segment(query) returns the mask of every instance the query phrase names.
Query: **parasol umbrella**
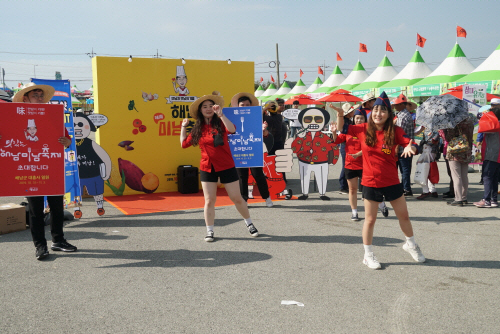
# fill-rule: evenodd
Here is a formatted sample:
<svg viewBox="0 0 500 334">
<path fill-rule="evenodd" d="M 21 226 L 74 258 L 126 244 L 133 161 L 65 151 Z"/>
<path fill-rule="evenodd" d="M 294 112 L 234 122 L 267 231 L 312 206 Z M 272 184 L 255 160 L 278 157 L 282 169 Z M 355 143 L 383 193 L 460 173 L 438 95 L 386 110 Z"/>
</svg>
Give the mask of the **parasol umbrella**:
<svg viewBox="0 0 500 334">
<path fill-rule="evenodd" d="M 416 122 L 422 126 L 424 126 L 429 131 L 444 129 L 451 129 L 468 117 L 468 103 L 451 95 L 440 95 L 438 96 L 432 96 L 418 107 L 416 113 Z"/>
<path fill-rule="evenodd" d="M 463 85 L 462 85 L 448 89 L 448 92 L 441 95 L 451 95 L 456 97 L 460 99 L 462 99 L 463 93 Z M 486 93 L 486 99 L 487 101 L 491 101 L 492 98 L 498 98 L 498 96 L 492 94 Z"/>
<path fill-rule="evenodd" d="M 338 90 L 334 91 L 328 95 L 324 96 L 316 101 L 323 102 L 359 102 L 363 101 L 362 99 L 350 94 L 349 92 L 342 89 L 343 90 Z M 343 92 L 348 92 L 346 93 Z"/>
<path fill-rule="evenodd" d="M 287 105 L 292 105 L 294 101 L 298 101 L 299 103 L 299 105 L 310 105 L 321 104 L 323 103 L 319 102 L 316 100 L 311 99 L 311 97 L 305 94 L 301 94 L 291 98 L 284 103 Z"/>
</svg>

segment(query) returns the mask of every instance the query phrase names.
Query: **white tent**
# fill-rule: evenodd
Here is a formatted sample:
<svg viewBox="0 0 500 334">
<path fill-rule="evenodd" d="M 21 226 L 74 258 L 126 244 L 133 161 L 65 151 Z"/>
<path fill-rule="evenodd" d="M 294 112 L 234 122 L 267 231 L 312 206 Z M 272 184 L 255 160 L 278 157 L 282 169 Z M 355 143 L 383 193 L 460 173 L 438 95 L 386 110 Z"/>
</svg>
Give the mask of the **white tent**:
<svg viewBox="0 0 500 334">
<path fill-rule="evenodd" d="M 311 93 L 317 89 L 324 83 L 322 81 L 318 76 L 313 83 L 304 93 Z"/>
<path fill-rule="evenodd" d="M 368 74 L 359 60 L 358 61 L 354 68 L 348 76 L 336 89 L 344 89 L 349 91 L 353 90 L 356 86 L 363 82 L 367 79 L 369 75 Z"/>
</svg>

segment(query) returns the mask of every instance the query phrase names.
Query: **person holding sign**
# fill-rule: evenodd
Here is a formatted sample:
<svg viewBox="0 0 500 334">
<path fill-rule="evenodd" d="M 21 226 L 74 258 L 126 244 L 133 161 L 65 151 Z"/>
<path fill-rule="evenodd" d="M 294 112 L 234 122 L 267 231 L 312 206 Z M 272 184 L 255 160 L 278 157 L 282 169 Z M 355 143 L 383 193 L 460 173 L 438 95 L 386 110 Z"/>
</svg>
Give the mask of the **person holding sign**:
<svg viewBox="0 0 500 334">
<path fill-rule="evenodd" d="M 406 237 L 406 242 L 403 246 L 404 250 L 409 253 L 416 262 L 425 262 L 425 258 L 415 241 L 411 222 L 409 218 L 408 211 L 404 195 L 404 189 L 399 179 L 394 152 L 397 145 L 404 146 L 403 157 L 414 155 L 417 151 L 417 145 L 404 132 L 402 128 L 394 125 L 394 115 L 387 95 L 383 92 L 376 101 L 367 123 L 356 125 L 349 125 L 347 134 L 360 139 L 363 162 L 363 173 L 362 177 L 363 193 L 366 215 L 362 233 L 365 252 L 363 263 L 371 269 L 380 269 L 381 265 L 373 253 L 372 245 L 373 235 L 379 203 L 385 199 L 391 203 L 399 221 L 400 227 Z M 343 126 L 343 120 L 342 115 L 339 111 L 338 124 L 340 130 Z M 336 125 L 332 124 L 333 139 L 337 138 Z"/>
<path fill-rule="evenodd" d="M 257 184 L 260 194 L 265 201 L 267 207 L 272 207 L 273 203 L 270 197 L 269 189 L 267 181 L 263 171 L 263 167 L 252 167 L 250 171 Z M 237 93 L 231 100 L 231 107 L 240 107 L 259 106 L 259 102 L 253 94 L 247 93 Z M 244 167 L 242 168 L 237 168 L 238 176 L 239 174 L 240 190 L 241 194 L 244 200 L 247 201 L 249 197 L 248 190 L 248 186 L 249 168 Z M 267 129 L 263 132 L 268 132 Z"/>
<path fill-rule="evenodd" d="M 37 259 L 41 260 L 49 255 L 45 233 L 44 210 L 44 196 L 33 196 L 28 197 L 31 233 L 36 250 L 35 254 Z M 77 248 L 66 241 L 64 237 L 63 228 L 64 215 L 63 196 L 47 196 L 47 200 L 50 208 L 51 216 L 51 226 L 52 242 L 51 249 L 55 251 L 74 252 Z M 33 83 L 29 83 L 14 95 L 13 102 L 32 103 L 48 103 L 54 95 L 55 89 L 48 85 L 37 85 Z M 66 129 L 66 136 L 58 137 L 58 142 L 67 148 L 71 143 L 71 139 Z M 35 126 L 33 121 L 32 127 Z"/>
<path fill-rule="evenodd" d="M 205 201 L 204 214 L 207 231 L 204 241 L 209 242 L 214 241 L 215 204 L 217 192 L 217 183 L 219 178 L 237 209 L 244 219 L 246 225 L 251 236 L 256 238 L 259 234 L 251 219 L 247 204 L 240 194 L 239 179 L 229 147 L 228 134 L 236 132 L 236 127 L 221 111 L 225 101 L 216 91 L 210 95 L 206 95 L 199 98 L 190 105 L 191 116 L 195 119 L 195 124 L 188 136 L 186 128 L 190 122 L 187 118 L 182 121 L 180 140 L 182 148 L 187 148 L 191 146 L 199 146 L 201 150 L 200 175 Z"/>
</svg>

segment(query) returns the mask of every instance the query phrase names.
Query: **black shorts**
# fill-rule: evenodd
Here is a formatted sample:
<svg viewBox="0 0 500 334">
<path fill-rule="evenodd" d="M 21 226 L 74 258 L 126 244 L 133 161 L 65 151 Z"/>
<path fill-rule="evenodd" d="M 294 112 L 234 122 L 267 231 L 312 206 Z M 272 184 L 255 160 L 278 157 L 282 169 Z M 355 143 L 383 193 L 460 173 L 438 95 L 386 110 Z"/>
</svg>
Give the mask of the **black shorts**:
<svg viewBox="0 0 500 334">
<path fill-rule="evenodd" d="M 397 199 L 403 196 L 404 190 L 402 183 L 386 187 L 378 188 L 363 186 L 362 194 L 364 199 L 366 199 L 378 202 L 386 201 L 389 202 Z"/>
<path fill-rule="evenodd" d="M 201 182 L 218 182 L 219 177 L 222 184 L 230 183 L 235 181 L 239 181 L 239 177 L 236 168 L 234 167 L 224 170 L 217 172 L 215 171 L 213 165 L 210 173 L 205 171 L 200 171 L 200 178 Z"/>
<path fill-rule="evenodd" d="M 344 170 L 346 179 L 348 180 L 357 177 L 361 178 L 362 176 L 362 170 L 354 170 L 346 168 Z"/>
</svg>

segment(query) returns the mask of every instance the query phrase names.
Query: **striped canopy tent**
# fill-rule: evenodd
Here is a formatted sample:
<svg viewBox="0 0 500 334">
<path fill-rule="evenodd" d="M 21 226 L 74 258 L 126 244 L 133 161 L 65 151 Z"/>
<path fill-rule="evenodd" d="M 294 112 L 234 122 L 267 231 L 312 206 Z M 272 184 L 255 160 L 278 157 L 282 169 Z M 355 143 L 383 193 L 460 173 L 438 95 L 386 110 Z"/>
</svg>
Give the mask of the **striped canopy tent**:
<svg viewBox="0 0 500 334">
<path fill-rule="evenodd" d="M 263 101 L 268 98 L 275 94 L 277 91 L 276 86 L 272 82 L 268 87 L 263 94 L 258 97 L 258 100 Z"/>
<path fill-rule="evenodd" d="M 290 93 L 291 89 L 287 81 L 284 81 L 283 83 L 276 93 L 269 98 L 268 100 L 274 100 L 277 98 L 283 98 L 286 94 Z"/>
<path fill-rule="evenodd" d="M 426 63 L 417 49 L 412 57 L 409 63 L 390 81 L 379 88 L 380 92 L 384 90 L 389 96 L 395 96 L 399 95 L 402 87 L 409 86 L 413 85 L 429 75 L 432 71 Z"/>
<path fill-rule="evenodd" d="M 78 86 L 74 85 L 75 86 L 71 87 L 71 94 L 80 93 L 82 92 L 76 87 Z"/>
<path fill-rule="evenodd" d="M 299 79 L 299 80 L 295 85 L 291 91 L 289 93 L 282 97 L 285 100 L 289 99 L 293 96 L 299 95 L 305 92 L 307 88 L 301 79 Z"/>
<path fill-rule="evenodd" d="M 358 61 L 354 68 L 348 76 L 336 89 L 344 89 L 350 91 L 351 91 L 357 86 L 361 83 L 365 81 L 369 76 L 365 69 L 359 60 Z"/>
<path fill-rule="evenodd" d="M 470 73 L 474 70 L 474 67 L 466 57 L 464 53 L 457 42 L 450 52 L 445 60 L 430 74 L 428 76 L 417 83 L 417 86 L 434 84 L 438 84 L 454 82 L 461 78 Z"/>
<path fill-rule="evenodd" d="M 328 78 L 320 87 L 310 94 L 313 98 L 318 98 L 323 96 L 331 92 L 332 91 L 343 82 L 346 78 L 337 64 L 336 66 L 329 77 Z"/>
<path fill-rule="evenodd" d="M 352 95 L 358 96 L 362 96 L 369 92 L 373 89 L 382 86 L 387 83 L 391 80 L 398 74 L 390 61 L 386 55 L 384 57 L 379 65 L 371 75 L 362 83 L 355 87 Z"/>
<path fill-rule="evenodd" d="M 78 106 L 82 104 L 73 94 L 72 92 L 71 96 L 71 100 L 72 106 Z"/>
<path fill-rule="evenodd" d="M 260 97 L 265 91 L 261 85 L 259 84 L 257 89 L 254 93 L 255 98 L 256 97 Z"/>
<path fill-rule="evenodd" d="M 483 61 L 480 65 L 469 74 L 459 79 L 458 82 L 463 83 L 469 83 L 489 81 L 489 82 L 494 81 L 493 85 L 489 91 L 494 94 L 500 94 L 500 44 L 488 58 Z"/>
<path fill-rule="evenodd" d="M 306 89 L 304 93 L 307 94 L 307 93 L 311 93 L 320 87 L 323 83 L 323 81 L 319 78 L 321 77 L 317 77 L 311 86 L 308 86 L 310 87 Z"/>
</svg>

